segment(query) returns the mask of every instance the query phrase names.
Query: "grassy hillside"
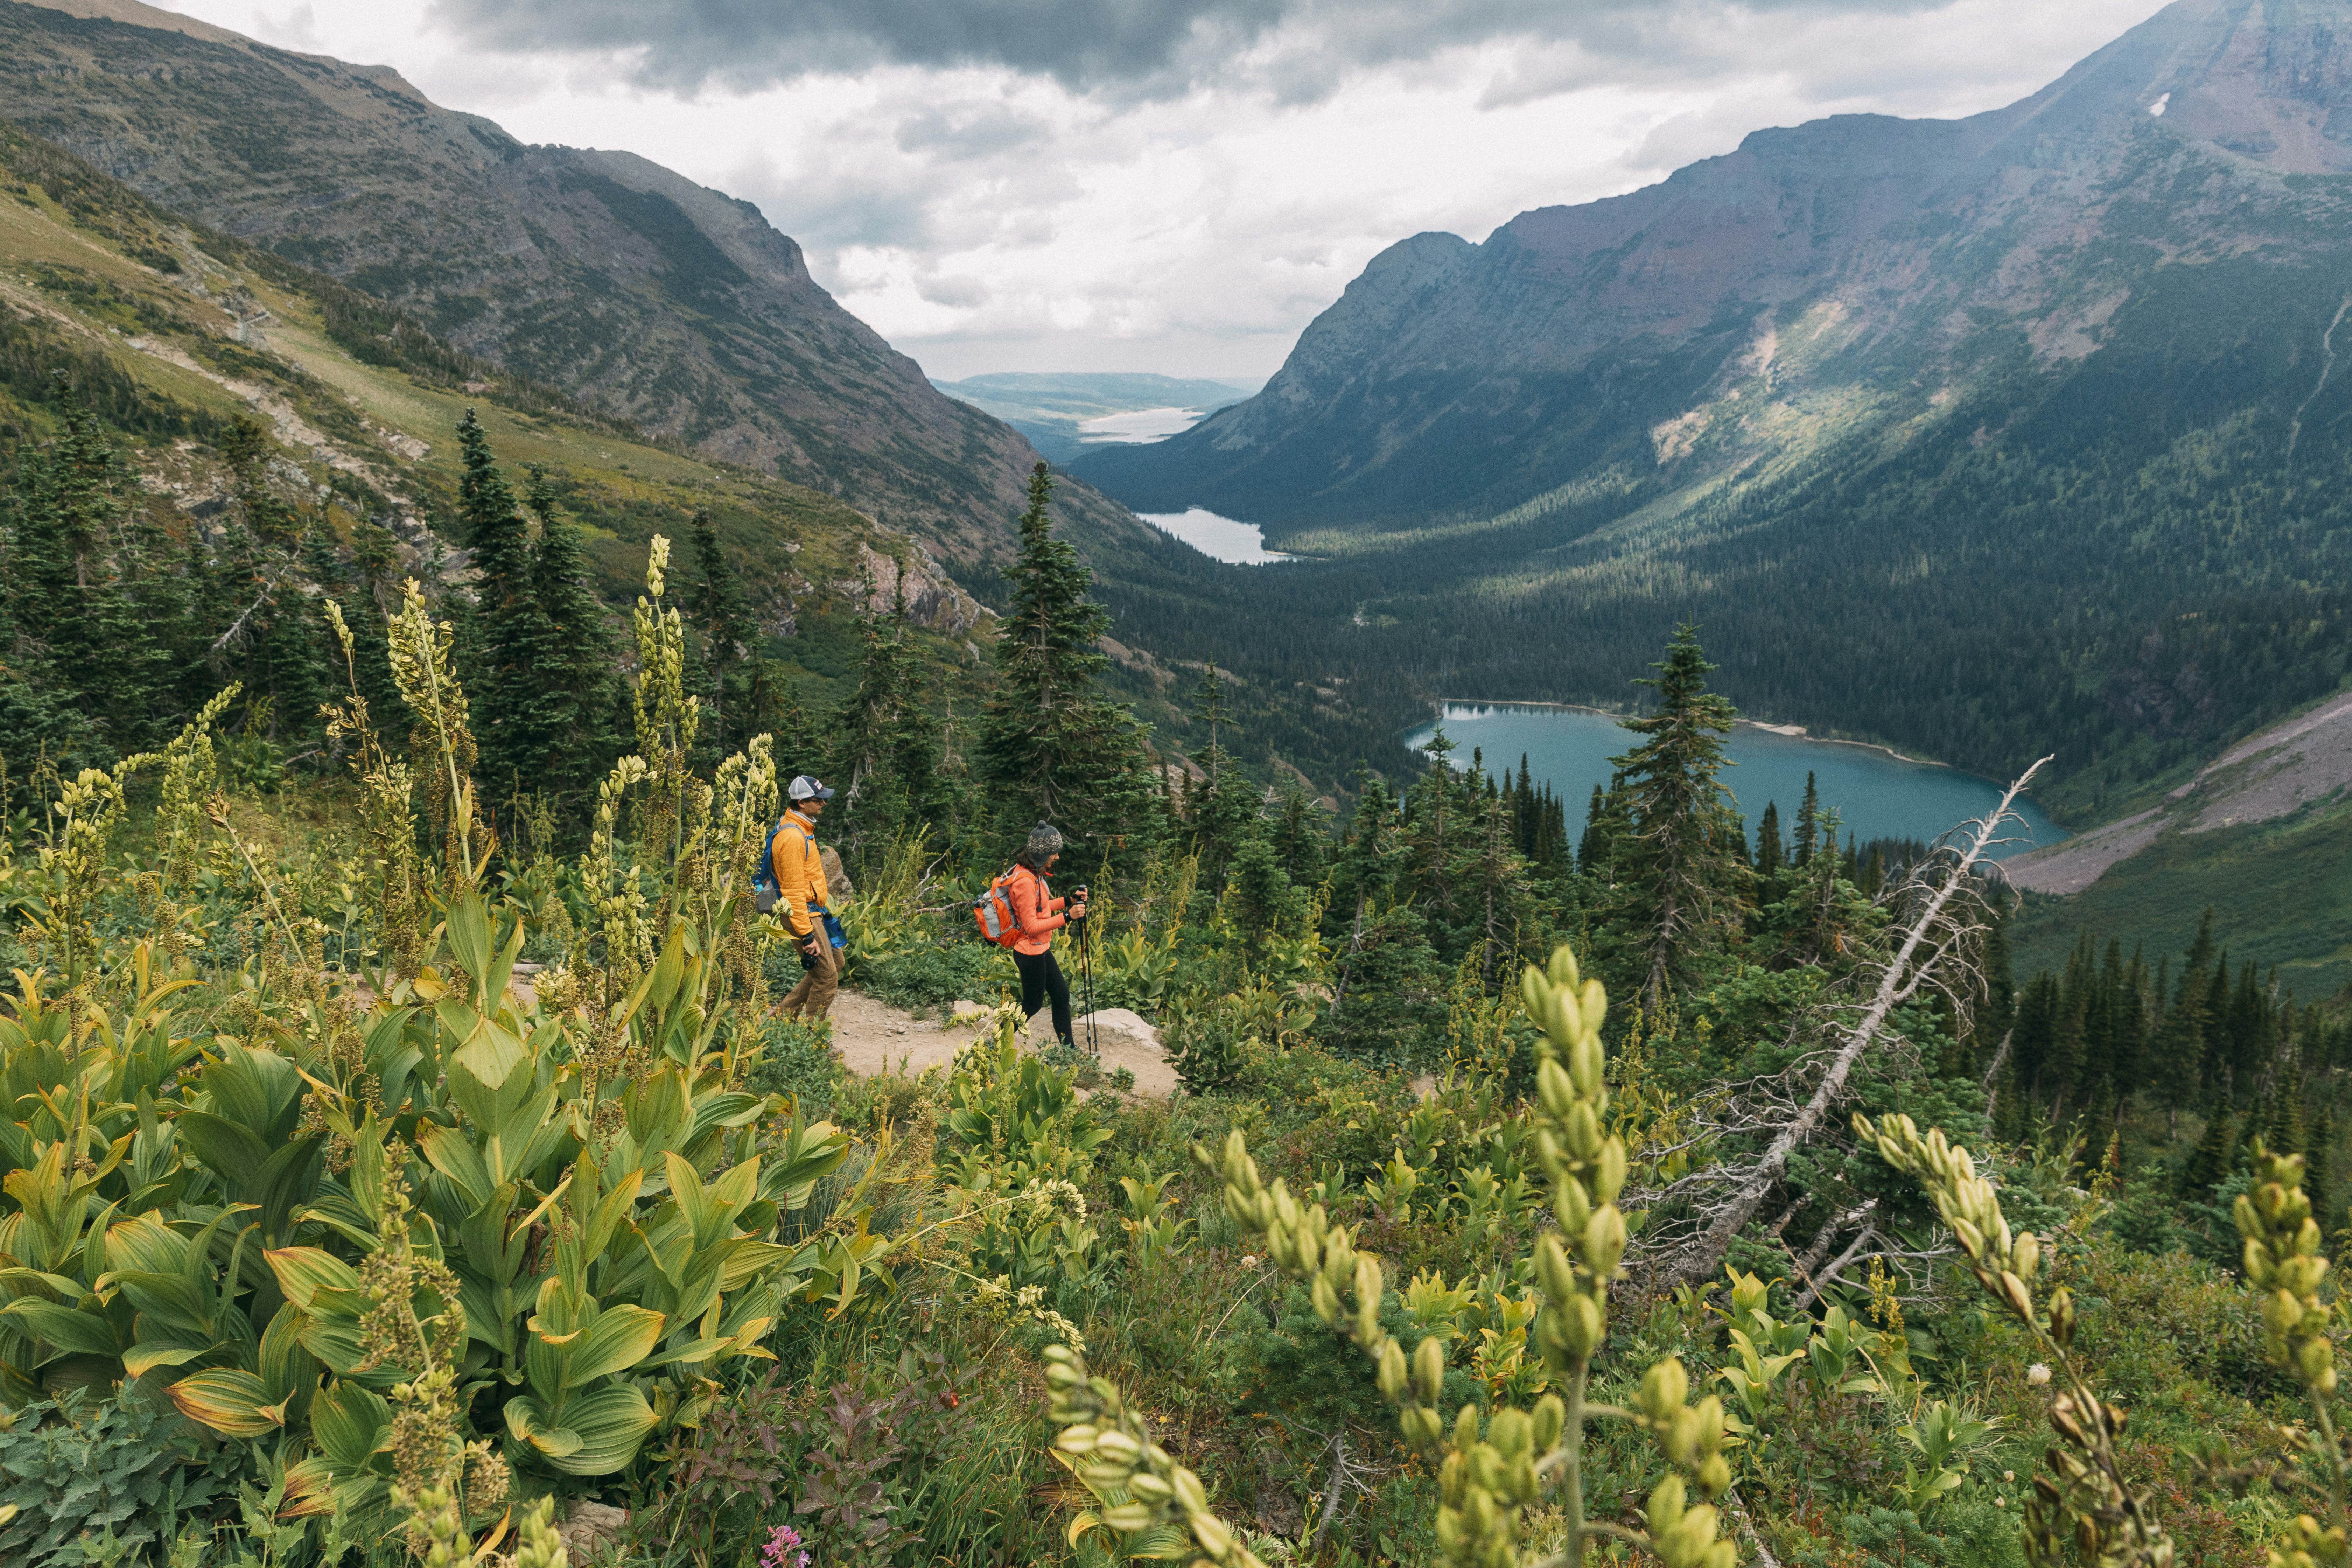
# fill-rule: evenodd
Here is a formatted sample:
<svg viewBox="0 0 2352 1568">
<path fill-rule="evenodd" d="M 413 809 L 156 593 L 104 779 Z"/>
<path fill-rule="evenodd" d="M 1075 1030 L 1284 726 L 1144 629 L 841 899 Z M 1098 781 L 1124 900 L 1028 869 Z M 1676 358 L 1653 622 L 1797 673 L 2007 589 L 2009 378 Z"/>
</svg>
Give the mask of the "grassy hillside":
<svg viewBox="0 0 2352 1568">
<path fill-rule="evenodd" d="M 2003 867 L 2027 895 L 2014 934 L 2021 973 L 2060 969 L 2081 935 L 2144 946 L 2150 957 L 2187 951 L 2208 908 L 2213 912 L 2213 937 L 2239 963 L 2249 960 L 2305 1002 L 2339 995 L 2352 984 L 2352 699 L 2339 693 L 2243 740 L 2219 756 L 2177 766 L 2114 805 L 2108 824 Z"/>
<path fill-rule="evenodd" d="M 1003 560 L 1034 450 L 1006 425 L 933 390 L 917 365 L 833 300 L 810 276 L 798 246 L 750 205 L 626 153 L 525 144 L 486 120 L 436 106 L 394 71 L 280 50 L 126 0 L 103 15 L 0 0 L 0 114 L 84 157 L 168 208 L 405 309 L 441 340 L 704 456 L 843 498 L 965 566 Z M 1073 489 L 1066 504 L 1101 530 L 1143 528 L 1093 491 Z"/>
<path fill-rule="evenodd" d="M 263 419 L 278 443 L 282 484 L 320 496 L 341 543 L 396 574 L 460 569 L 463 545 L 451 518 L 458 468 L 454 429 L 467 408 L 477 410 L 502 461 L 549 466 L 563 507 L 582 523 L 606 596 L 625 604 L 643 579 L 647 542 L 657 531 L 682 541 L 696 512 L 707 510 L 750 584 L 771 656 L 817 696 L 829 696 L 854 663 L 856 639 L 848 623 L 877 560 L 903 565 L 931 592 L 926 644 L 935 660 L 969 667 L 963 638 L 981 612 L 915 544 L 834 497 L 647 438 L 555 393 L 446 346 L 410 319 L 317 275 L 162 210 L 62 151 L 0 121 L 0 439 L 39 436 L 52 426 L 50 377 L 61 366 L 137 446 L 137 465 L 184 529 L 218 500 L 222 476 L 205 444 L 241 414 Z"/>
</svg>

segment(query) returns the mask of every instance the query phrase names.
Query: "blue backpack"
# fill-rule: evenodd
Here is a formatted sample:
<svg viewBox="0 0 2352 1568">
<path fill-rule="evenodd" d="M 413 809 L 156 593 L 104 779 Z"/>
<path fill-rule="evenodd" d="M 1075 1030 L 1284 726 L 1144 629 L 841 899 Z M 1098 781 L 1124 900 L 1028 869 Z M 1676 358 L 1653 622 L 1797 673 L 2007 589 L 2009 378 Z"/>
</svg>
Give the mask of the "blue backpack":
<svg viewBox="0 0 2352 1568">
<path fill-rule="evenodd" d="M 773 847 L 783 824 L 781 816 L 769 831 L 759 864 L 752 877 L 751 887 L 756 911 L 763 915 L 772 913 L 781 897 L 781 889 L 774 874 Z"/>
</svg>

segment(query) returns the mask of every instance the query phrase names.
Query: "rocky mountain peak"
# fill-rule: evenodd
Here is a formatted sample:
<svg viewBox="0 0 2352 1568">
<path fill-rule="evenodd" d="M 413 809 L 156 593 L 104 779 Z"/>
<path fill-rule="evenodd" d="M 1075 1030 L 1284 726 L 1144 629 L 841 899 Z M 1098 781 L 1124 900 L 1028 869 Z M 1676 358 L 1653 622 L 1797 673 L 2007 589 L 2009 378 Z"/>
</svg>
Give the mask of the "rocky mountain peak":
<svg viewBox="0 0 2352 1568">
<path fill-rule="evenodd" d="M 2284 174 L 2325 174 L 2352 171 L 2352 0 L 2179 0 L 2081 62 L 2042 93 L 1986 119 L 2017 130 L 2070 126 L 2116 114 L 2145 114 L 2227 152 Z"/>
</svg>

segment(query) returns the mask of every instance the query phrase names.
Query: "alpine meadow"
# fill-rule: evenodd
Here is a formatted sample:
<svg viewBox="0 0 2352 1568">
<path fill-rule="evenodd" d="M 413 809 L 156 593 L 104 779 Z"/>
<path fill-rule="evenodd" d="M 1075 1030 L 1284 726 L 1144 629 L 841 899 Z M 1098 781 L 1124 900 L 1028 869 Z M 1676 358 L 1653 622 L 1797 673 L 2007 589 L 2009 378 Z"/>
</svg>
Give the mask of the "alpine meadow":
<svg viewBox="0 0 2352 1568">
<path fill-rule="evenodd" d="M 1934 43 L 1974 29 L 2021 58 L 2059 34 L 2016 5 L 1315 7 L 547 5 L 537 0 L 383 0 L 381 17 L 225 0 L 0 0 L 0 1564 L 16 1568 L 2348 1568 L 2352 1431 L 2336 1366 L 2352 1327 L 2352 0 L 2178 0 L 2006 106 Z M 1392 119 L 1447 157 L 1552 102 L 1605 139 L 1662 103 L 1892 102 L 1948 68 L 1973 113 L 1809 117 L 1641 185 L 1523 210 L 1480 240 L 1384 227 L 1414 161 L 1320 148 L 1294 202 L 1265 148 Z M 404 35 L 445 91 L 533 116 L 613 110 L 612 137 L 760 119 L 756 205 L 637 154 L 534 142 L 327 46 Z M 1570 706 L 1606 782 L 1475 742 L 1465 715 Z M 1890 832 L 1851 796 L 1864 755 L 1889 793 L 1927 773 L 1982 808 Z M 1087 271 L 1127 235 L 1170 298 L 1145 309 Z M 1765 33 L 1851 28 L 1834 93 Z M 1162 531 L 1196 509 L 1271 547 L 1224 562 Z M 1287 348 L 1249 374 L 1246 272 Z M 1770 789 L 1734 753 L 1752 740 L 1808 759 Z M 1530 138 L 1461 187 L 1554 167 Z M 1021 281 L 1035 246 L 1066 253 L 1066 294 Z"/>
</svg>

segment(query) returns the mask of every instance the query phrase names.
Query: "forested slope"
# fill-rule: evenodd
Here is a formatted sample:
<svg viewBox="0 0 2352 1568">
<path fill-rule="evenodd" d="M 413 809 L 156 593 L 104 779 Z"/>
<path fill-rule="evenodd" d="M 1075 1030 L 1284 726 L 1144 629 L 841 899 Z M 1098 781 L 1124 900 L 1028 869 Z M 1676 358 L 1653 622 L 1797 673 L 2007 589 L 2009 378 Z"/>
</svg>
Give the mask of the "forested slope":
<svg viewBox="0 0 2352 1568">
<path fill-rule="evenodd" d="M 228 678 L 245 684 L 231 721 L 290 755 L 316 750 L 336 658 L 317 603 L 332 596 L 364 632 L 414 576 L 463 617 L 483 544 L 459 427 L 478 415 L 477 444 L 508 465 L 539 465 L 534 533 L 562 535 L 577 557 L 547 589 L 562 601 L 594 649 L 609 648 L 619 626 L 609 605 L 642 580 L 655 533 L 678 541 L 681 570 L 719 583 L 720 600 L 697 599 L 698 615 L 730 617 L 732 664 L 703 668 L 711 700 L 750 705 L 719 719 L 721 734 L 773 727 L 800 702 L 828 703 L 857 683 L 867 614 L 907 605 L 910 658 L 969 681 L 982 610 L 917 545 L 832 497 L 654 442 L 548 389 L 451 348 L 397 310 L 158 208 L 63 151 L 0 123 L 0 442 L 25 455 L 64 430 L 75 457 L 54 475 L 38 466 L 16 477 L 14 507 L 95 507 L 73 530 L 128 531 L 139 548 L 103 572 L 91 563 L 92 540 L 72 543 L 68 592 L 90 594 L 84 655 L 58 658 L 58 675 L 89 700 L 27 697 L 26 668 L 15 668 L 0 747 L 17 791 L 37 762 L 66 770 L 139 751 L 178 724 Z M 591 739 L 532 787 L 577 795 L 600 770 L 623 709 L 585 720 Z M 607 682 L 576 700 L 617 702 Z M 689 564 L 700 519 L 709 542 Z M 16 588 L 35 589 L 19 562 Z"/>
<path fill-rule="evenodd" d="M 1273 542 L 1318 559 L 1250 578 L 1289 640 L 1316 636 L 1360 683 L 1454 696 L 1612 700 L 1678 617 L 1703 621 L 1745 708 L 1825 732 L 1889 741 L 1996 775 L 2054 750 L 2057 808 L 2084 821 L 2139 782 L 2328 692 L 2347 672 L 2345 486 L 2352 390 L 2336 372 L 2339 319 L 2352 288 L 2339 240 L 2352 210 L 2352 151 L 2340 138 L 2352 5 L 2184 0 L 2019 105 L 1952 123 L 1847 117 L 1751 135 L 1739 150 L 1623 198 L 1524 214 L 1480 245 L 1425 235 L 1393 247 L 1311 327 L 1265 392 L 1159 446 L 1087 455 L 1077 468 L 1139 507 L 1201 504 L 1268 525 Z"/>
</svg>

